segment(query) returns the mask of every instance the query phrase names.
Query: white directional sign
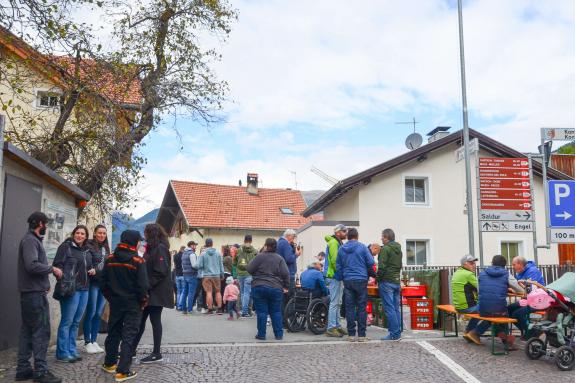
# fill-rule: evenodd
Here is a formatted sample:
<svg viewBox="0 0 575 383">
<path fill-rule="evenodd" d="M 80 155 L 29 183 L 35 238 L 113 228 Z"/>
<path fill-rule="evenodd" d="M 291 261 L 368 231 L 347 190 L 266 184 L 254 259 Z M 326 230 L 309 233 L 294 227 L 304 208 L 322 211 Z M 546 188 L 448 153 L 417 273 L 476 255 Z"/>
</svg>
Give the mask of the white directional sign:
<svg viewBox="0 0 575 383">
<path fill-rule="evenodd" d="M 543 128 L 543 135 L 546 140 L 558 140 L 571 141 L 575 140 L 575 129 L 559 128 Z"/>
<path fill-rule="evenodd" d="M 551 228 L 551 241 L 554 243 L 575 243 L 575 228 Z"/>
<path fill-rule="evenodd" d="M 480 221 L 480 227 L 481 231 L 486 232 L 529 232 L 533 231 L 533 222 L 506 221 Z"/>
<path fill-rule="evenodd" d="M 517 210 L 481 210 L 480 213 L 480 220 L 499 221 L 529 221 L 533 220 L 531 211 Z"/>
</svg>

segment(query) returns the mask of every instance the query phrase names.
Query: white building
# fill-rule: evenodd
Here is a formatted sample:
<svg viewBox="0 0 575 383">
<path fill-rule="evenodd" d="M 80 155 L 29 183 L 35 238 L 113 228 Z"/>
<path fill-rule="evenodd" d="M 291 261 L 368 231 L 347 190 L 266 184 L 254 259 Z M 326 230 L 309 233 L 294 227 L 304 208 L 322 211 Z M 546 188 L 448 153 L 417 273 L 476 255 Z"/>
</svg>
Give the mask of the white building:
<svg viewBox="0 0 575 383">
<path fill-rule="evenodd" d="M 396 234 L 396 239 L 403 247 L 405 265 L 457 265 L 460 258 L 468 252 L 468 230 L 465 191 L 465 161 L 457 161 L 455 152 L 462 146 L 462 132 L 449 133 L 438 131 L 421 147 L 341 181 L 335 185 L 306 209 L 303 214 L 307 217 L 323 210 L 324 222 L 312 222 L 300 228 L 299 238 L 306 249 L 304 264 L 311 260 L 317 252 L 325 250 L 324 235 L 331 234 L 333 225 L 342 222 L 358 227 L 361 241 L 365 243 L 380 243 L 381 231 L 386 228 L 392 228 Z M 489 264 L 493 255 L 500 254 L 508 256 L 522 255 L 529 259 L 534 259 L 534 240 L 531 232 L 483 232 L 483 245 L 484 263 Z M 537 240 L 540 245 L 545 242 L 545 207 L 540 163 L 534 161 L 533 172 L 534 196 Z M 525 157 L 523 154 L 471 129 L 470 136 L 479 140 L 479 157 Z M 477 176 L 476 162 L 478 154 L 472 154 L 472 165 L 475 254 L 479 256 L 479 241 L 476 180 Z M 551 245 L 550 250 L 538 249 L 539 264 L 558 264 L 558 245 Z M 548 179 L 572 179 L 568 176 L 552 169 L 548 169 Z"/>
</svg>

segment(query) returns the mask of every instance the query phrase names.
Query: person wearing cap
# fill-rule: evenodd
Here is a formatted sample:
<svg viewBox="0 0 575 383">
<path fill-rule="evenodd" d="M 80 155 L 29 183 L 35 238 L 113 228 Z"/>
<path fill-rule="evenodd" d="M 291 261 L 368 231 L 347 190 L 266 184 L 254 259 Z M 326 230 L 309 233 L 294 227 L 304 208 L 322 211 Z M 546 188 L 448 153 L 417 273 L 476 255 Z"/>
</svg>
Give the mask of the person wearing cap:
<svg viewBox="0 0 575 383">
<path fill-rule="evenodd" d="M 148 302 L 148 278 L 144 259 L 138 255 L 138 244 L 142 239 L 140 233 L 135 230 L 125 230 L 121 235 L 120 242 L 112 254 L 106 258 L 100 281 L 101 291 L 108 301 L 110 306 L 110 312 L 108 322 L 108 334 L 105 341 L 105 359 L 102 368 L 107 372 L 115 374 L 116 381 L 123 381 L 136 377 L 137 373 L 130 370 L 133 356 L 136 350 L 136 340 L 140 327 L 140 323 L 142 316 L 142 311 Z"/>
<path fill-rule="evenodd" d="M 478 280 L 476 274 L 476 264 L 477 258 L 468 254 L 461 258 L 460 263 L 461 266 L 456 270 L 452 277 L 451 284 L 453 306 L 459 313 L 478 313 L 479 309 L 478 302 Z M 463 336 L 467 341 L 469 331 L 473 330 L 479 322 L 476 318 L 471 318 L 468 323 Z"/>
<path fill-rule="evenodd" d="M 48 218 L 43 212 L 33 212 L 27 220 L 28 230 L 20 242 L 18 253 L 18 265 L 17 269 L 18 289 L 20 293 L 20 304 L 22 321 L 20 330 L 16 374 L 16 380 L 20 381 L 32 379 L 37 382 L 50 383 L 61 383 L 61 378 L 54 376 L 48 369 L 46 357 L 50 339 L 50 311 L 46 293 L 50 290 L 49 274 L 53 274 L 58 279 L 62 277 L 62 270 L 57 267 L 50 266 L 47 261 L 47 257 L 42 242 L 47 228 Z M 34 368 L 30 363 L 31 354 L 34 358 Z"/>
<path fill-rule="evenodd" d="M 198 269 L 201 270 L 203 277 L 202 284 L 206 294 L 206 302 L 208 309 L 207 314 L 214 314 L 214 309 L 218 309 L 222 307 L 221 285 L 220 281 L 224 278 L 224 270 L 222 256 L 213 246 L 213 241 L 211 238 L 207 238 L 205 242 L 205 253 L 198 259 Z M 215 293 L 216 307 L 213 304 L 213 296 Z"/>
<path fill-rule="evenodd" d="M 198 259 L 196 252 L 197 243 L 194 241 L 189 241 L 182 255 L 182 272 L 184 280 L 182 287 L 182 291 L 178 303 L 184 315 L 192 313 L 196 298 L 196 291 L 198 284 Z"/>
<path fill-rule="evenodd" d="M 232 276 L 228 276 L 225 281 L 226 285 L 223 296 L 223 304 L 226 305 L 227 311 L 229 315 L 228 320 L 234 320 L 233 315 L 235 312 L 238 320 L 240 316 L 237 305 L 237 301 L 240 293 L 239 289 L 236 285 L 234 280 Z"/>
<path fill-rule="evenodd" d="M 342 224 L 338 224 L 333 228 L 334 234 L 324 236 L 327 243 L 325 254 L 324 275 L 326 279 L 326 285 L 329 291 L 330 303 L 329 301 L 328 322 L 326 336 L 335 337 L 342 337 L 348 333 L 340 324 L 340 311 L 343 293 L 343 287 L 342 282 L 335 279 L 334 276 L 336 272 L 337 260 L 338 252 L 347 236 L 347 227 Z"/>
<path fill-rule="evenodd" d="M 251 291 L 252 277 L 247 270 L 247 267 L 252 260 L 257 256 L 258 252 L 252 245 L 252 234 L 246 234 L 244 240 L 244 244 L 240 247 L 234 260 L 234 264 L 236 267 L 239 285 L 241 293 L 241 305 L 242 317 L 247 317 L 251 316 L 249 308 L 250 303 Z"/>
<path fill-rule="evenodd" d="M 323 273 L 321 271 L 322 266 L 319 260 L 311 263 L 305 271 L 301 273 L 300 280 L 302 289 L 307 290 L 311 292 L 313 298 L 325 297 L 329 295 L 329 291 L 326 286 L 324 279 Z"/>
<path fill-rule="evenodd" d="M 282 300 L 283 295 L 288 291 L 290 280 L 290 273 L 285 261 L 280 255 L 276 253 L 277 243 L 275 239 L 271 238 L 267 238 L 264 247 L 264 251 L 258 254 L 247 266 L 247 270 L 253 278 L 252 285 L 252 293 L 254 302 L 254 306 L 257 316 L 257 335 L 254 337 L 258 340 L 265 340 L 266 336 L 267 316 L 271 317 L 272 327 L 276 341 L 283 339 Z"/>
</svg>

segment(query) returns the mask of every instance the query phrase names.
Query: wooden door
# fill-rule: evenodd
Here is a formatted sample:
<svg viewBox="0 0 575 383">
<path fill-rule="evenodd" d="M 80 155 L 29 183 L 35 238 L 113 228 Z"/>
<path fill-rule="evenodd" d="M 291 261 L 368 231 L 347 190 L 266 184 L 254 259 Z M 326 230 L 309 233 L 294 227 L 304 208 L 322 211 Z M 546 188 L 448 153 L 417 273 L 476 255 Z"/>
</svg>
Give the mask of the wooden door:
<svg viewBox="0 0 575 383">
<path fill-rule="evenodd" d="M 575 265 L 575 244 L 560 244 L 558 245 L 559 255 L 559 261 L 560 265 L 564 265 L 569 262 L 570 263 Z"/>
</svg>

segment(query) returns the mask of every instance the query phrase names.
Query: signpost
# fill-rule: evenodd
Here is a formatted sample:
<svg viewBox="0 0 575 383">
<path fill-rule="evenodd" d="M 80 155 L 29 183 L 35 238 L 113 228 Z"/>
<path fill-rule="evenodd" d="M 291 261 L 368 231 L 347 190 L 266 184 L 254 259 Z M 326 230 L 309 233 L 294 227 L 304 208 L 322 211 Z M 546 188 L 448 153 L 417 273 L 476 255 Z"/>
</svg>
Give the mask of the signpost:
<svg viewBox="0 0 575 383">
<path fill-rule="evenodd" d="M 551 242 L 556 243 L 575 243 L 575 181 L 548 181 L 549 210 L 549 214 L 548 218 L 551 230 Z"/>
<path fill-rule="evenodd" d="M 526 158 L 479 158 L 477 162 L 479 218 L 480 258 L 481 266 L 483 266 L 482 237 L 482 232 L 532 232 L 534 237 L 534 250 L 536 246 L 535 221 L 533 209 L 533 197 L 531 167 L 531 157 Z"/>
</svg>

